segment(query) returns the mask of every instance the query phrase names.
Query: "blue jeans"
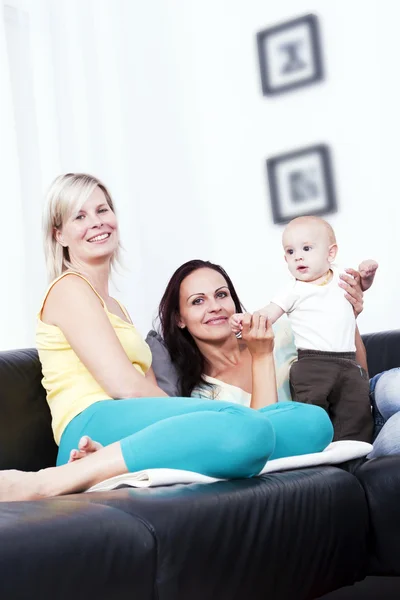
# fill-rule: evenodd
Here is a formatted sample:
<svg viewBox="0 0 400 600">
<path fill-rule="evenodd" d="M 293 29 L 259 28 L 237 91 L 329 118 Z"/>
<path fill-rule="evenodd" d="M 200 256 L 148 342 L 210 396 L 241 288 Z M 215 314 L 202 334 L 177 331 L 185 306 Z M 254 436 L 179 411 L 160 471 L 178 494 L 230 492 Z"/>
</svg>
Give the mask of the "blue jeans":
<svg viewBox="0 0 400 600">
<path fill-rule="evenodd" d="M 375 423 L 373 449 L 367 458 L 375 458 L 395 454 L 400 454 L 400 368 L 395 368 L 374 376 L 370 381 L 370 393 Z"/>
<path fill-rule="evenodd" d="M 58 465 L 67 463 L 71 449 L 76 448 L 81 436 L 87 435 L 104 445 L 119 442 L 128 471 L 133 472 L 148 468 L 172 468 L 193 471 L 219 478 L 237 478 L 257 475 L 268 459 L 318 452 L 323 450 L 332 440 L 333 428 L 326 412 L 320 407 L 292 402 L 281 402 L 257 411 L 240 405 L 219 401 L 190 398 L 162 398 L 107 400 L 94 403 L 73 419 L 62 434 L 57 461 Z"/>
</svg>

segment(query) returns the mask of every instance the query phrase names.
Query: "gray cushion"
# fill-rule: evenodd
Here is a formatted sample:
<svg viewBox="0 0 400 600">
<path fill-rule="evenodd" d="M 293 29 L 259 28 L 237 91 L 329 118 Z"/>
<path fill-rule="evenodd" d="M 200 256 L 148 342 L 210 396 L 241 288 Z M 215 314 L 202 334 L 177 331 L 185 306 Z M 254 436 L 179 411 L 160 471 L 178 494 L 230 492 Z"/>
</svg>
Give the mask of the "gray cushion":
<svg viewBox="0 0 400 600">
<path fill-rule="evenodd" d="M 146 341 L 149 346 L 152 353 L 152 367 L 158 384 L 161 389 L 170 396 L 175 397 L 179 395 L 178 375 L 176 369 L 172 363 L 169 352 L 161 336 L 156 331 L 152 330 L 147 334 Z"/>
</svg>

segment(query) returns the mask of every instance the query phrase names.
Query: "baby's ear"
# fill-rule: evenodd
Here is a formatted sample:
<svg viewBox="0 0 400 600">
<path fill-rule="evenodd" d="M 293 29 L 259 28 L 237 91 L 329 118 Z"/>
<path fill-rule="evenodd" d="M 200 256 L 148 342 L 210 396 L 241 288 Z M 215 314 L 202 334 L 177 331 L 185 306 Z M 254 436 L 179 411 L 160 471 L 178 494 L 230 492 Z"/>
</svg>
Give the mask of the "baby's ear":
<svg viewBox="0 0 400 600">
<path fill-rule="evenodd" d="M 337 254 L 338 248 L 337 244 L 333 244 L 329 246 L 328 256 L 328 260 L 330 263 L 334 262 L 335 259 Z"/>
</svg>

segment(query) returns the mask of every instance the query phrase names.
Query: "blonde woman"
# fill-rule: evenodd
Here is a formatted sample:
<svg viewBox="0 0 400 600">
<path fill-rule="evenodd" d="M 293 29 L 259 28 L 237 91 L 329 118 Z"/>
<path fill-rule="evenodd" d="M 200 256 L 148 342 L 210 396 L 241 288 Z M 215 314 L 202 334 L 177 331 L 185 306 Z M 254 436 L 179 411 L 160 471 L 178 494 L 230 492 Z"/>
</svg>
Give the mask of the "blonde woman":
<svg viewBox="0 0 400 600">
<path fill-rule="evenodd" d="M 189 398 L 168 398 L 157 385 L 151 366 L 151 351 L 135 328 L 125 308 L 109 294 L 109 278 L 120 249 L 118 225 L 113 201 L 107 188 L 96 178 L 85 174 L 66 174 L 57 178 L 49 189 L 44 218 L 45 251 L 50 284 L 37 317 L 37 345 L 43 373 L 43 382 L 51 412 L 55 440 L 59 445 L 58 466 L 33 473 L 6 471 L 0 472 L 0 500 L 25 500 L 82 491 L 101 480 L 130 471 L 159 467 L 185 469 L 220 478 L 250 477 L 257 474 L 274 451 L 276 432 L 273 410 L 266 414 L 237 404 Z M 304 424 L 311 442 L 305 451 L 320 451 L 332 440 L 332 428 L 325 412 L 317 407 L 298 405 L 297 411 L 290 410 L 284 425 L 278 415 L 279 434 L 288 436 L 288 454 L 304 453 Z M 243 335 L 251 353 L 259 359 L 272 353 L 274 339 L 266 322 L 249 317 Z M 82 437 L 98 440 L 98 450 L 77 461 L 67 462 Z M 275 372 L 270 368 L 265 385 L 269 395 L 264 404 L 276 403 Z M 260 398 L 267 395 L 260 389 Z M 296 435 L 302 442 L 296 445 Z"/>
</svg>

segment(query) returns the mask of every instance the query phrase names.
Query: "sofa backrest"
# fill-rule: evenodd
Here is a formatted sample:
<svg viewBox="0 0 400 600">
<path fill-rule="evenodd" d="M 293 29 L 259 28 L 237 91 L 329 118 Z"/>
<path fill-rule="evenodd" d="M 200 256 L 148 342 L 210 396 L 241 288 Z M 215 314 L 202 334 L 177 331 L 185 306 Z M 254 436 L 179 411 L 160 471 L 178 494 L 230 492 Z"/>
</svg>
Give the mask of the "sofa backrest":
<svg viewBox="0 0 400 600">
<path fill-rule="evenodd" d="M 367 334 L 363 335 L 362 338 L 366 348 L 369 374 L 370 378 L 379 373 L 396 367 L 400 367 L 400 329 L 393 330 Z"/>
<path fill-rule="evenodd" d="M 14 468 L 29 471 L 35 471 L 55 464 L 57 452 L 57 447 L 54 441 L 51 426 L 51 415 L 47 404 L 45 391 L 41 384 L 42 375 L 40 362 L 36 350 L 32 349 L 0 351 L 0 469 Z"/>
</svg>

